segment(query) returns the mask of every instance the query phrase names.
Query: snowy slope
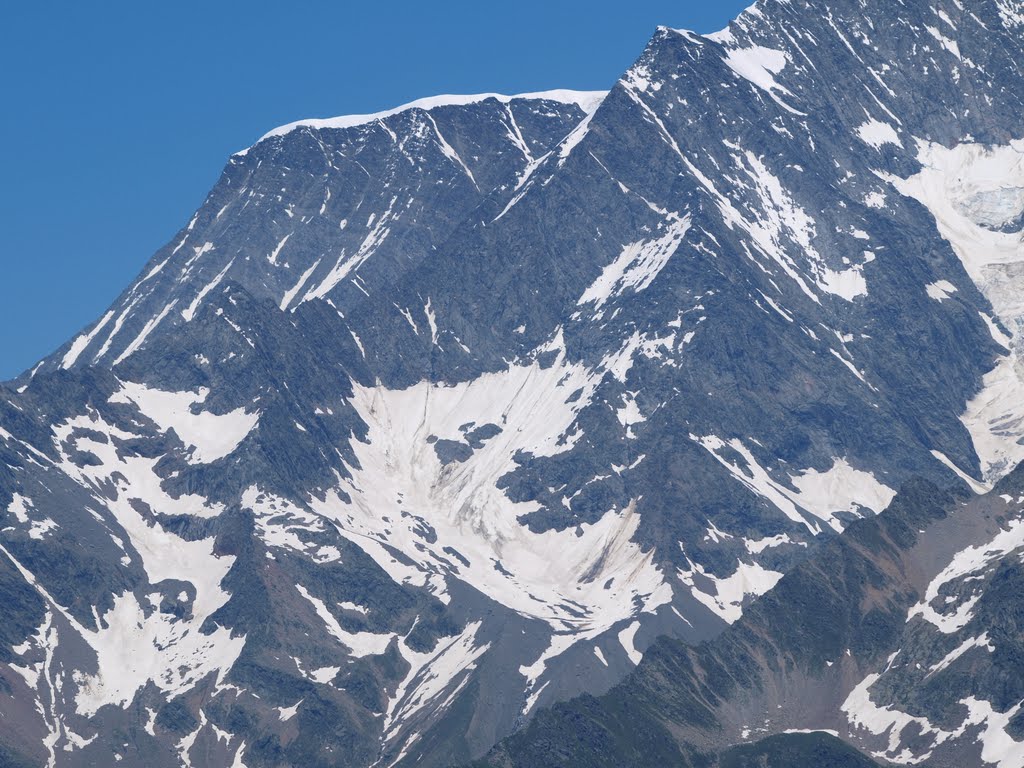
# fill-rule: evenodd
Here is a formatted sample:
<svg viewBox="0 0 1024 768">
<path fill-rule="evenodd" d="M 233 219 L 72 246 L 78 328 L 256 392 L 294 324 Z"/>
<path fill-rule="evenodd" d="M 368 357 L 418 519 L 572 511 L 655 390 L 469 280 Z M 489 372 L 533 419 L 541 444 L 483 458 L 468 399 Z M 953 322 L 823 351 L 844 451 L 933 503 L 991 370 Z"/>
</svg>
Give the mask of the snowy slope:
<svg viewBox="0 0 1024 768">
<path fill-rule="evenodd" d="M 299 121 L 233 156 L 204 205 L 101 318 L 0 395 L 0 495 L 3 583 L 15 616 L 1 642 L 0 666 L 13 694 L 0 701 L 0 742 L 39 761 L 74 766 L 117 754 L 124 765 L 333 765 L 343 753 L 354 765 L 449 764 L 478 757 L 545 706 L 580 693 L 603 693 L 635 668 L 660 633 L 691 642 L 718 636 L 798 563 L 859 519 L 879 513 L 912 478 L 985 491 L 1020 460 L 1018 271 L 1024 223 L 1019 120 L 1024 93 L 1017 5 L 1001 1 L 888 4 L 835 0 L 824 7 L 799 1 L 758 3 L 716 36 L 662 28 L 609 92 L 430 98 L 375 115 Z"/>
<path fill-rule="evenodd" d="M 944 492 L 925 482 L 910 483 L 881 517 L 858 522 L 791 571 L 731 629 L 699 648 L 665 640 L 627 680 L 599 699 L 581 699 L 558 707 L 503 743 L 477 765 L 615 766 L 626 762 L 639 766 L 712 764 L 735 746 L 750 746 L 767 737 L 798 733 L 829 733 L 887 765 L 1020 766 L 1024 753 L 1018 717 L 1024 684 L 1018 659 L 1021 648 L 1019 591 L 1022 574 L 1022 472 L 1019 468 L 984 497 Z M 846 765 L 819 754 L 767 763 L 777 765 Z M 580 721 L 601 738 L 580 738 Z"/>
</svg>

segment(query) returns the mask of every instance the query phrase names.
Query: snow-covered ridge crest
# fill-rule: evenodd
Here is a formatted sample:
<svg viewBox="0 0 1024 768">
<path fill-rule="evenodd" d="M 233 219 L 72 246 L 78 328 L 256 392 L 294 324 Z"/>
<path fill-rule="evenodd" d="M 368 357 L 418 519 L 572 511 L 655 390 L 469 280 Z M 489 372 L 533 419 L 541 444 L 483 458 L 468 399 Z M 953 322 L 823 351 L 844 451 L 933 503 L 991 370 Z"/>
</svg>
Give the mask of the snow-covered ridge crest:
<svg viewBox="0 0 1024 768">
<path fill-rule="evenodd" d="M 551 101 L 566 104 L 577 104 L 587 115 L 592 114 L 607 95 L 607 91 L 579 91 L 564 89 L 508 95 L 496 93 L 486 93 L 467 95 L 440 95 L 422 98 L 388 110 L 367 114 L 346 115 L 328 118 L 312 118 L 296 121 L 276 128 L 263 135 L 256 143 L 277 136 L 285 135 L 300 128 L 307 127 L 317 130 L 350 128 L 364 125 L 414 109 L 429 111 L 440 107 L 457 106 L 466 106 L 494 99 L 503 104 L 518 100 Z M 243 155 L 249 150 L 243 150 L 236 155 Z"/>
</svg>

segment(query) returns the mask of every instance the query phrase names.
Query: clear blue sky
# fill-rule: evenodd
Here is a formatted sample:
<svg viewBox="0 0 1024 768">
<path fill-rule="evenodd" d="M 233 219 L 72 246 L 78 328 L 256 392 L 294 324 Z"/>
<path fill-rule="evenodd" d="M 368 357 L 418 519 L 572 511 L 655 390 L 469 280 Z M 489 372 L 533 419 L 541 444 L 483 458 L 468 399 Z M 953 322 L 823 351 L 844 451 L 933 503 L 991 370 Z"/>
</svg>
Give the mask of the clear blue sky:
<svg viewBox="0 0 1024 768">
<path fill-rule="evenodd" d="M 721 28 L 751 0 L 519 0 L 507 3 L 455 0 L 374 2 L 177 0 L 166 3 L 111 0 L 96 3 L 35 1 L 5 4 L 0 32 L 0 156 L 3 168 L 0 186 L 0 380 L 15 376 L 98 317 L 153 253 L 185 223 L 215 181 L 227 157 L 273 127 L 301 118 L 376 111 L 434 93 L 517 92 L 553 88 L 600 89 L 609 88 L 640 52 L 658 24 L 707 32 Z"/>
</svg>

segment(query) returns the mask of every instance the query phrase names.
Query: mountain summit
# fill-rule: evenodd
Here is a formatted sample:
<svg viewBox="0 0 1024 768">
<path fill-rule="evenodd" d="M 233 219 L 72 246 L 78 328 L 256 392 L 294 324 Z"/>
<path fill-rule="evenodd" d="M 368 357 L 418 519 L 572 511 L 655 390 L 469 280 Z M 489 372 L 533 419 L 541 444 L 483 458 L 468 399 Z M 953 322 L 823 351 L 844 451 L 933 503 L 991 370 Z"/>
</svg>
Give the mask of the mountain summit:
<svg viewBox="0 0 1024 768">
<path fill-rule="evenodd" d="M 1024 248 L 1024 5 L 1014 0 L 774 0 L 753 5 L 725 30 L 709 37 L 663 27 L 609 92 L 435 97 L 374 115 L 302 121 L 275 130 L 233 157 L 198 212 L 95 324 L 0 391 L 0 582 L 8 619 L 0 630 L 0 752 L 11 764 L 162 766 L 445 766 L 483 759 L 494 765 L 711 764 L 819 753 L 906 763 L 1018 766 L 1024 751 L 1014 590 L 1021 551 L 1018 463 L 1024 458 L 1020 330 Z M 829 729 L 831 738 L 786 733 Z"/>
</svg>

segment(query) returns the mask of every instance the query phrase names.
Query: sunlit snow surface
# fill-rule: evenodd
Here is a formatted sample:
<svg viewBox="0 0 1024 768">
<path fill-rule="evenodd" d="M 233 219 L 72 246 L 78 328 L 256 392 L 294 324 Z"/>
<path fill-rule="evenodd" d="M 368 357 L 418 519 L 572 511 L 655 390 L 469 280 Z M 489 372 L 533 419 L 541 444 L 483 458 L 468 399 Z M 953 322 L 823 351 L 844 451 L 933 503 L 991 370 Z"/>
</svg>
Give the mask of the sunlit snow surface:
<svg viewBox="0 0 1024 768">
<path fill-rule="evenodd" d="M 606 91 L 577 91 L 561 89 L 547 91 L 510 95 L 495 93 L 488 93 L 468 95 L 442 95 L 423 98 L 395 108 L 370 114 L 340 116 L 331 118 L 315 118 L 297 121 L 274 129 L 263 136 L 260 141 L 276 136 L 284 135 L 299 128 L 306 127 L 314 129 L 336 129 L 353 127 L 366 124 L 414 109 L 429 111 L 440 107 L 469 105 L 491 99 L 495 99 L 503 103 L 521 99 L 545 100 L 578 105 L 587 115 L 594 111 L 606 95 Z"/>
<path fill-rule="evenodd" d="M 843 531 L 843 523 L 836 513 L 845 512 L 860 516 L 864 509 L 876 514 L 886 508 L 896 492 L 880 482 L 869 472 L 855 469 L 844 459 L 836 459 L 831 468 L 824 472 L 812 469 L 790 476 L 788 484 L 775 479 L 757 460 L 750 449 L 739 439 L 724 441 L 716 436 L 702 436 L 690 435 L 691 439 L 706 450 L 742 484 L 775 506 L 794 522 L 805 525 L 811 534 L 819 534 L 823 530 L 817 521 L 822 521 L 835 531 Z"/>
<path fill-rule="evenodd" d="M 498 482 L 528 456 L 550 456 L 568 450 L 579 436 L 572 430 L 576 415 L 587 403 L 604 373 L 567 362 L 561 349 L 555 362 L 545 368 L 538 362 L 512 365 L 509 369 L 453 386 L 423 382 L 405 390 L 357 387 L 353 404 L 370 428 L 365 442 L 353 441 L 358 465 L 339 489 L 352 497 L 349 505 L 335 492 L 311 507 L 339 524 L 342 533 L 372 556 L 398 582 L 428 584 L 443 597 L 445 576 L 458 578 L 519 613 L 544 620 L 556 631 L 599 633 L 640 610 L 650 611 L 671 600 L 671 589 L 648 553 L 631 541 L 640 520 L 634 506 L 610 510 L 597 522 L 562 531 L 533 532 L 519 519 L 538 506 L 511 501 Z M 434 447 L 434 440 L 462 440 L 460 427 L 468 424 L 501 428 L 465 461 L 442 464 Z M 442 547 L 452 547 L 460 558 L 445 553 Z M 438 537 L 430 543 L 427 526 Z"/>
<path fill-rule="evenodd" d="M 256 425 L 259 419 L 259 413 L 250 413 L 241 407 L 221 416 L 208 411 L 195 411 L 194 407 L 203 403 L 210 392 L 205 388 L 195 392 L 167 392 L 131 382 L 123 382 L 121 390 L 110 398 L 111 403 L 132 403 L 164 432 L 172 430 L 191 449 L 188 461 L 196 464 L 213 462 L 230 454 Z"/>
<path fill-rule="evenodd" d="M 1021 335 L 1024 324 L 1024 293 L 1019 289 L 1024 273 L 1024 139 L 1001 146 L 989 147 L 965 142 L 951 148 L 920 141 L 918 157 L 924 168 L 909 179 L 887 178 L 902 193 L 919 201 L 933 214 L 939 230 L 963 264 L 966 273 L 989 300 L 1009 338 L 989 318 L 985 318 L 996 340 L 1011 350 L 985 378 L 983 388 L 968 404 L 962 420 L 970 433 L 981 462 L 985 483 L 992 483 L 1024 459 L 1024 400 L 1018 395 L 1024 382 Z M 945 279 L 927 287 L 930 297 L 944 299 L 957 289 Z"/>
<path fill-rule="evenodd" d="M 875 756 L 896 764 L 917 764 L 926 761 L 939 745 L 960 740 L 980 743 L 982 761 L 1000 768 L 1022 768 L 1024 764 L 1024 742 L 1015 740 L 1006 729 L 1021 707 L 1019 703 L 1000 713 L 991 703 L 972 695 L 959 698 L 959 707 L 952 710 L 942 726 L 921 716 L 902 711 L 899 706 L 880 704 L 885 696 L 900 702 L 899 690 L 911 680 L 916 687 L 928 684 L 954 667 L 951 680 L 962 686 L 962 676 L 973 660 L 998 651 L 1005 634 L 971 631 L 970 623 L 996 569 L 1009 558 L 1017 559 L 1024 550 L 1024 497 L 1000 496 L 1009 518 L 990 530 L 982 543 L 970 545 L 952 555 L 946 565 L 925 587 L 923 599 L 910 608 L 907 617 L 908 636 L 915 640 L 890 656 L 883 669 L 863 677 L 848 695 L 841 707 L 854 734 L 877 736 Z M 921 633 L 933 637 L 934 647 L 950 649 L 925 667 L 917 658 L 930 647 L 916 639 Z M 889 679 L 893 675 L 900 681 L 894 689 Z"/>
<path fill-rule="evenodd" d="M 146 587 L 113 595 L 113 608 L 94 612 L 94 623 L 84 625 L 42 587 L 31 573 L 4 547 L 3 552 L 44 598 L 48 616 L 36 636 L 19 653 L 43 660 L 24 667 L 24 677 L 40 696 L 54 701 L 64 689 L 78 714 L 90 716 L 106 705 L 126 706 L 149 682 L 171 697 L 186 692 L 211 674 L 218 680 L 233 666 L 246 640 L 219 626 L 199 630 L 231 596 L 220 586 L 235 558 L 214 554 L 212 539 L 184 540 L 142 511 L 212 517 L 223 509 L 195 495 L 167 495 L 154 468 L 158 460 L 120 452 L 118 442 L 139 437 L 110 424 L 97 414 L 72 418 L 53 427 L 53 441 L 60 454 L 59 468 L 83 487 L 95 490 L 95 510 L 88 510 L 111 531 L 111 539 L 123 552 L 122 565 L 138 562 L 148 579 Z M 54 746 L 63 742 L 65 750 L 81 747 L 54 709 L 49 718 Z M 91 662 L 69 674 L 63 650 L 81 647 L 83 641 Z M 182 617 L 161 610 L 162 602 L 172 596 L 186 608 Z M 18 498 L 15 513 L 28 514 L 30 501 Z M 80 465 L 72 456 L 90 454 L 93 460 Z"/>
</svg>

